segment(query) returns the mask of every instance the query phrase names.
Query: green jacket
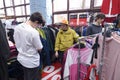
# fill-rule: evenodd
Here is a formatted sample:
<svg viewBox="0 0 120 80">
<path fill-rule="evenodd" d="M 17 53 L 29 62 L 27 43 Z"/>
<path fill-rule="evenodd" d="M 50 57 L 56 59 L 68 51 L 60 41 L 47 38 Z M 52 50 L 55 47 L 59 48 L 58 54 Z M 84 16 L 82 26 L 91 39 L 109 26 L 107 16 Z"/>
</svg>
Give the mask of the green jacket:
<svg viewBox="0 0 120 80">
<path fill-rule="evenodd" d="M 75 43 L 73 42 L 77 42 L 79 37 L 79 36 L 73 29 L 69 28 L 68 29 L 67 31 L 64 31 L 60 29 L 60 30 L 57 35 L 55 45 L 55 51 L 64 51 L 70 47 Z"/>
<path fill-rule="evenodd" d="M 44 32 L 41 28 L 36 28 L 36 29 L 39 33 L 42 38 L 46 39 L 46 36 Z"/>
</svg>

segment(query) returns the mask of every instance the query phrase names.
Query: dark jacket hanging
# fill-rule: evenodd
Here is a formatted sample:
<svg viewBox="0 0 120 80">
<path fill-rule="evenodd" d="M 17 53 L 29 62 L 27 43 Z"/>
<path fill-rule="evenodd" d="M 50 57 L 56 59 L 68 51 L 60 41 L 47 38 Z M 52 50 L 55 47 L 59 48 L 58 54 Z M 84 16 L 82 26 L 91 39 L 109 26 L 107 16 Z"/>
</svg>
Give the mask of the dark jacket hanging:
<svg viewBox="0 0 120 80">
<path fill-rule="evenodd" d="M 8 80 L 8 70 L 7 63 L 7 59 L 10 53 L 8 42 L 6 37 L 6 33 L 4 27 L 3 28 L 2 23 L 0 19 L 0 80 Z"/>
</svg>

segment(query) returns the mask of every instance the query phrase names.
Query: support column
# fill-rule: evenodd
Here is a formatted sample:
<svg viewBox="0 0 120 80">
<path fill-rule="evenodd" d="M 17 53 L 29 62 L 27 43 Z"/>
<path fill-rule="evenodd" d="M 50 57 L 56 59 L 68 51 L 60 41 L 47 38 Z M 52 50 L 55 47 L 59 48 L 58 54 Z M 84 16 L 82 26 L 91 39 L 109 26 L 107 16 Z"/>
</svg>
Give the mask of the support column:
<svg viewBox="0 0 120 80">
<path fill-rule="evenodd" d="M 52 24 L 52 16 L 51 18 L 52 14 L 52 1 L 50 0 L 30 0 L 30 10 L 31 14 L 35 12 L 40 12 L 43 16 L 45 20 L 47 25 L 50 24 Z"/>
</svg>

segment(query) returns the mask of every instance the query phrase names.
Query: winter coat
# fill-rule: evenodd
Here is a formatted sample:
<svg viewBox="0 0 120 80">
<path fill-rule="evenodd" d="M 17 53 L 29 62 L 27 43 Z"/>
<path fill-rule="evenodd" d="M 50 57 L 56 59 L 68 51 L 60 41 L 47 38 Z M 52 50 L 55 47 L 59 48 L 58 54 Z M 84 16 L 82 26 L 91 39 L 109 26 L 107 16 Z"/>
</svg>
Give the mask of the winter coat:
<svg viewBox="0 0 120 80">
<path fill-rule="evenodd" d="M 64 51 L 70 47 L 75 43 L 73 42 L 77 42 L 77 41 L 79 37 L 79 36 L 74 30 L 69 27 L 67 31 L 63 31 L 61 28 L 57 35 L 55 45 L 55 51 Z"/>
</svg>

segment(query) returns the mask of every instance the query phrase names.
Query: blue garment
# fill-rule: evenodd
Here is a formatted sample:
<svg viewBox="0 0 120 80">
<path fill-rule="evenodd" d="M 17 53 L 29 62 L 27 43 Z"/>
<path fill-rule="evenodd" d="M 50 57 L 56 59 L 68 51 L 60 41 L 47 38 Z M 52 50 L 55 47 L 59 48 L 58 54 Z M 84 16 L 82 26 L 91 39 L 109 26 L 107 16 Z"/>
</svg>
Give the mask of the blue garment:
<svg viewBox="0 0 120 80">
<path fill-rule="evenodd" d="M 43 45 L 43 48 L 40 54 L 40 59 L 41 65 L 40 66 L 44 65 L 48 66 L 46 65 L 51 65 L 50 54 L 50 49 L 49 49 L 47 40 L 46 40 L 40 36 L 41 41 Z"/>
<path fill-rule="evenodd" d="M 44 30 L 46 37 L 46 38 L 48 45 L 49 49 L 50 57 L 51 59 L 52 57 L 53 56 L 55 52 L 54 51 L 55 41 L 55 37 L 52 30 L 48 27 L 43 27 L 45 28 L 41 28 Z"/>
<path fill-rule="evenodd" d="M 86 36 L 87 34 L 86 35 L 87 31 L 87 27 L 84 27 L 83 29 L 82 36 Z"/>
</svg>

